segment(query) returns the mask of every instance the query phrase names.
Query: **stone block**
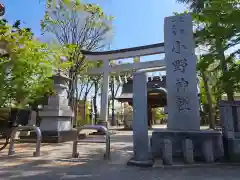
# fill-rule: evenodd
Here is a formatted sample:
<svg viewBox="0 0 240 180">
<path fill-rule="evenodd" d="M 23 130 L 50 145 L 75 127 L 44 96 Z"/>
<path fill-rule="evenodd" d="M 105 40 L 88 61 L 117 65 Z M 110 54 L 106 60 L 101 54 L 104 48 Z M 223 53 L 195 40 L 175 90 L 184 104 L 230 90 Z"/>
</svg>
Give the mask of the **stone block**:
<svg viewBox="0 0 240 180">
<path fill-rule="evenodd" d="M 238 128 L 237 128 L 240 132 L 240 106 L 236 107 L 237 109 L 237 124 Z"/>
<path fill-rule="evenodd" d="M 59 106 L 65 106 L 63 107 L 68 106 L 68 99 L 65 97 L 60 96 L 56 95 L 57 96 L 50 96 L 48 99 L 48 104 L 55 105 L 58 107 Z"/>
<path fill-rule="evenodd" d="M 233 149 L 233 154 L 239 154 L 240 156 L 240 139 L 236 139 L 232 141 L 232 147 L 233 145 L 232 151 Z"/>
<path fill-rule="evenodd" d="M 225 139 L 225 148 L 224 146 L 226 160 L 234 162 L 240 162 L 240 139 L 234 139 L 234 140 L 232 139 L 228 140 L 230 139 Z"/>
<path fill-rule="evenodd" d="M 41 131 L 67 131 L 72 129 L 71 119 L 70 118 L 54 117 L 45 117 L 45 118 L 41 120 L 41 122 L 40 127 Z"/>
<path fill-rule="evenodd" d="M 71 117 L 73 116 L 73 112 L 69 110 L 56 110 L 48 108 L 49 106 L 47 107 L 41 111 L 39 112 L 39 116 L 44 117 L 53 117 L 51 118 L 56 117 Z"/>
<path fill-rule="evenodd" d="M 188 164 L 190 164 L 194 163 L 194 149 L 193 144 L 191 139 L 187 139 L 183 140 L 183 148 L 182 146 L 183 150 L 184 162 Z"/>
<path fill-rule="evenodd" d="M 206 140 L 203 142 L 203 154 L 205 162 L 211 163 L 214 162 L 215 158 L 214 160 L 213 144 L 212 140 L 208 140 L 210 139 Z"/>
<path fill-rule="evenodd" d="M 215 161 L 223 160 L 224 158 L 224 149 L 223 140 L 222 136 L 220 136 L 215 140 L 217 141 L 213 141 L 213 144 L 216 143 L 214 144 L 216 145 L 213 145 L 213 146 L 214 150 L 214 152 Z M 215 155 L 216 154 L 218 154 L 218 156 Z M 219 148 L 216 148 L 217 147 Z"/>
<path fill-rule="evenodd" d="M 164 139 L 163 142 L 163 152 L 162 157 L 164 166 L 165 165 L 172 165 L 173 163 L 172 145 L 172 141 L 169 139 Z"/>
<path fill-rule="evenodd" d="M 224 154 L 222 146 L 222 137 L 221 132 L 217 131 L 210 130 L 196 131 L 190 131 L 186 132 L 182 131 L 176 131 L 165 129 L 154 129 L 152 134 L 151 143 L 151 151 L 152 153 L 154 158 L 162 158 L 163 146 L 163 140 L 167 138 L 172 140 L 173 152 L 173 158 L 182 158 L 183 160 L 183 152 L 182 143 L 185 139 L 189 139 L 192 140 L 194 151 L 194 160 L 198 162 L 200 162 L 204 161 L 204 159 L 202 149 L 203 143 L 204 141 L 209 139 L 213 141 L 214 158 L 219 160 L 224 158 Z"/>
<path fill-rule="evenodd" d="M 221 106 L 220 109 L 220 118 L 222 127 L 223 135 L 224 136 L 226 137 L 224 138 L 230 139 L 234 139 L 234 124 L 232 114 L 232 110 L 231 106 Z"/>
</svg>

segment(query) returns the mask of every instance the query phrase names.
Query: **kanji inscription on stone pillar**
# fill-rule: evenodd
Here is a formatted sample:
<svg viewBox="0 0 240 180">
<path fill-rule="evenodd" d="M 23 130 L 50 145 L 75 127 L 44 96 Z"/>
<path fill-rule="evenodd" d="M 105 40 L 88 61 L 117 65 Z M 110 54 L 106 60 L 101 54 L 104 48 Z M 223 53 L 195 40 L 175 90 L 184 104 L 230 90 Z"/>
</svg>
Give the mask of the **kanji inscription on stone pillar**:
<svg viewBox="0 0 240 180">
<path fill-rule="evenodd" d="M 195 46 L 193 35 L 193 30 L 192 19 L 190 14 L 182 14 L 184 15 L 179 15 L 165 18 L 164 31 L 165 56 L 166 62 L 166 73 L 167 77 L 166 81 L 166 85 L 168 93 L 167 95 L 168 117 L 168 128 L 178 130 L 200 130 L 199 102 L 197 86 L 196 69 L 196 62 L 197 58 L 194 52 Z"/>
</svg>

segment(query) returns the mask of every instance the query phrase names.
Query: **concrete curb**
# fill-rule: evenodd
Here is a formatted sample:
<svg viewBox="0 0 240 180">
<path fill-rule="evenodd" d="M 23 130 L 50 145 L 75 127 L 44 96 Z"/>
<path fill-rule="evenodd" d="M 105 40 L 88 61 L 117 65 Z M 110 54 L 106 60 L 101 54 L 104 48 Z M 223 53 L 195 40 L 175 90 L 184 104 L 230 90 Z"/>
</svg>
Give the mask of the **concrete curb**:
<svg viewBox="0 0 240 180">
<path fill-rule="evenodd" d="M 208 167 L 216 167 L 223 166 L 227 167 L 236 166 L 240 166 L 240 163 L 234 163 L 224 162 L 220 162 L 218 163 L 203 163 L 187 164 L 178 164 L 168 165 L 156 164 L 156 162 L 153 166 L 154 170 L 156 167 L 156 169 L 160 168 L 161 169 L 176 169 L 187 168 L 191 168 Z"/>
</svg>

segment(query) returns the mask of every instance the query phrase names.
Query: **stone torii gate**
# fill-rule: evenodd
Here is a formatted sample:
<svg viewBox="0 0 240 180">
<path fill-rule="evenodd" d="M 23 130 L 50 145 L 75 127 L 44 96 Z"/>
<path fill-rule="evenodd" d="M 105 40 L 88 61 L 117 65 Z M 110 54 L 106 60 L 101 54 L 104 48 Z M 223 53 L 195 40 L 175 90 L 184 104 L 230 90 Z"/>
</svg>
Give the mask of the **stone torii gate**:
<svg viewBox="0 0 240 180">
<path fill-rule="evenodd" d="M 96 75 L 103 74 L 103 80 L 101 100 L 100 119 L 100 123 L 106 125 L 107 125 L 108 117 L 108 103 L 109 81 L 109 74 L 113 72 L 119 73 L 121 72 L 135 70 L 143 70 L 151 72 L 156 71 L 164 71 L 165 69 L 165 60 L 163 59 L 151 61 L 143 62 L 138 62 L 130 64 L 125 64 L 110 66 L 109 62 L 112 60 L 124 59 L 144 56 L 151 55 L 159 54 L 163 54 L 164 52 L 164 45 L 163 43 L 159 43 L 157 44 L 137 47 L 117 50 L 101 52 L 92 52 L 84 51 L 82 52 L 88 61 L 96 61 L 103 60 L 104 64 L 103 67 L 88 70 L 87 75 Z"/>
</svg>

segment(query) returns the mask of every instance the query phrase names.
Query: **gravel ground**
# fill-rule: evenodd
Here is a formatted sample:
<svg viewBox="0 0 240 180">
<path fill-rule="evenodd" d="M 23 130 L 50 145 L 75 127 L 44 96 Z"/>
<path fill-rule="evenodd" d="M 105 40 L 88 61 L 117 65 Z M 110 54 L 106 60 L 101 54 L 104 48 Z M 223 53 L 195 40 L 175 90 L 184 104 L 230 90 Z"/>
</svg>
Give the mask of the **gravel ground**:
<svg viewBox="0 0 240 180">
<path fill-rule="evenodd" d="M 222 180 L 239 180 L 240 174 L 240 166 L 220 165 L 206 165 L 199 167 L 190 168 L 188 167 L 162 168 L 161 166 L 152 168 L 127 167 L 125 164 L 132 155 L 132 135 L 130 131 L 128 132 L 122 131 L 112 136 L 112 157 L 110 161 L 103 160 L 104 145 L 92 144 L 79 145 L 78 148 L 80 152 L 80 157 L 77 159 L 72 159 L 71 156 L 72 143 L 52 144 L 42 144 L 41 153 L 41 157 L 36 158 L 32 157 L 32 153 L 34 150 L 34 144 L 16 144 L 16 155 L 9 157 L 7 155 L 7 149 L 0 153 L 0 180 L 30 179 L 39 180 L 58 180 L 62 179 L 71 180 L 77 179 L 86 180 L 147 180 Z"/>
</svg>

